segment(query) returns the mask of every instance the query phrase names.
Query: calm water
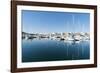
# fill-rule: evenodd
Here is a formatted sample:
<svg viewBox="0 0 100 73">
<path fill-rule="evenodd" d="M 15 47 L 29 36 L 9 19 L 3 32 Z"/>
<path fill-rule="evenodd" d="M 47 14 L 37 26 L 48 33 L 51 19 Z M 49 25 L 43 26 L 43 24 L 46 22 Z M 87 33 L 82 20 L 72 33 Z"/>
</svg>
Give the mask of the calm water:
<svg viewBox="0 0 100 73">
<path fill-rule="evenodd" d="M 41 40 L 27 40 L 23 39 L 22 42 L 22 62 L 32 62 L 47 61 L 53 61 L 68 60 L 78 60 L 89 59 L 90 57 L 90 42 L 88 41 L 82 41 L 78 42 L 72 41 L 67 42 L 54 40 L 45 40 L 47 39 Z"/>
</svg>

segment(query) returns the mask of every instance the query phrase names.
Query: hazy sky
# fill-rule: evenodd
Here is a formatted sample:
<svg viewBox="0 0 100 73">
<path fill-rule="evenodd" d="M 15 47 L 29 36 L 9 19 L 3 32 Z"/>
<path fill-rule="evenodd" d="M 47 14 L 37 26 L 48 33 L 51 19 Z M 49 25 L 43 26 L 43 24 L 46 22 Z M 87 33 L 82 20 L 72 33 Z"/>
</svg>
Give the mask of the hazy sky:
<svg viewBox="0 0 100 73">
<path fill-rule="evenodd" d="M 42 11 L 26 10 L 22 10 L 22 31 L 26 32 L 37 33 L 45 33 L 60 32 L 89 32 L 90 30 L 90 14 L 88 13 L 78 13 L 72 12 L 74 13 L 70 12 L 60 12 L 46 11 Z"/>
</svg>

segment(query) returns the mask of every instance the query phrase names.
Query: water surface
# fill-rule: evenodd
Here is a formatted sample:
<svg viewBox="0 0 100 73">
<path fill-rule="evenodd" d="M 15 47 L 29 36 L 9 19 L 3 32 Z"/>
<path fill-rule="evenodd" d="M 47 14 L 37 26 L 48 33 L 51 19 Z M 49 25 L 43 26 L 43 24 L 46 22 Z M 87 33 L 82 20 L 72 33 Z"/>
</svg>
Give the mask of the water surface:
<svg viewBox="0 0 100 73">
<path fill-rule="evenodd" d="M 39 40 L 35 39 L 31 40 L 28 39 L 28 40 L 23 39 L 22 42 L 22 62 L 33 62 L 48 61 L 54 61 L 69 60 L 85 60 L 90 58 L 90 42 L 88 41 L 79 41 L 81 42 L 77 41 L 66 41 L 50 40 L 45 39 Z"/>
</svg>

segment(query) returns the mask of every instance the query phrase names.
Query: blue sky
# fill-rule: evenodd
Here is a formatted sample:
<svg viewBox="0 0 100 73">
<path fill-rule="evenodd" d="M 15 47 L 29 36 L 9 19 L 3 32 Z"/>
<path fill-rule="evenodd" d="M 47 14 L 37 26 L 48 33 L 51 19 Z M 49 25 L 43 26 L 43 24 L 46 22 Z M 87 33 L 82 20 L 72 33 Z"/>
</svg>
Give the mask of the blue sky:
<svg viewBox="0 0 100 73">
<path fill-rule="evenodd" d="M 26 10 L 22 10 L 22 31 L 30 33 L 45 33 L 60 32 L 89 32 L 90 30 L 90 14 L 88 13 L 78 13 L 72 12 L 74 13 L 70 12 L 60 12 L 46 11 L 42 11 Z"/>
</svg>

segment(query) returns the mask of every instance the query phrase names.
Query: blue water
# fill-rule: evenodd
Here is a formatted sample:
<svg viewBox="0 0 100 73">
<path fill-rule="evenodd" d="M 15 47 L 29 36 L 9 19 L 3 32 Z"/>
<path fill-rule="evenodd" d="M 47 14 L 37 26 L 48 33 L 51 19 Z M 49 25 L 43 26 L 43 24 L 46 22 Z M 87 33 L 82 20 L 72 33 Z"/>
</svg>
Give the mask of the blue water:
<svg viewBox="0 0 100 73">
<path fill-rule="evenodd" d="M 22 42 L 22 62 L 33 62 L 48 61 L 54 61 L 69 60 L 82 60 L 89 59 L 90 57 L 90 41 L 82 41 L 78 42 L 72 41 L 67 42 L 63 41 L 53 40 L 45 40 L 47 39 L 41 40 L 27 40 L 23 39 Z"/>
</svg>

